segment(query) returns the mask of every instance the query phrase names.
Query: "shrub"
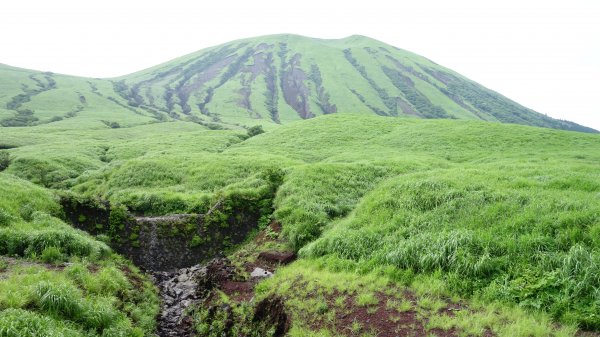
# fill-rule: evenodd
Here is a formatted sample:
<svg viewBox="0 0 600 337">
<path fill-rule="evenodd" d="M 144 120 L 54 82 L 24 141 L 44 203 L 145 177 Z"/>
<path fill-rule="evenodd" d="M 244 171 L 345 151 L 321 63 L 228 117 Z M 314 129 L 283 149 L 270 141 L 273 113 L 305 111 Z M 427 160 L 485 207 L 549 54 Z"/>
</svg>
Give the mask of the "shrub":
<svg viewBox="0 0 600 337">
<path fill-rule="evenodd" d="M 47 247 L 43 250 L 41 255 L 40 258 L 41 260 L 47 263 L 55 263 L 60 261 L 64 259 L 64 257 L 59 248 L 51 246 L 52 247 Z"/>
<path fill-rule="evenodd" d="M 9 225 L 14 221 L 14 217 L 6 211 L 4 209 L 0 208 L 0 227 Z"/>
<path fill-rule="evenodd" d="M 252 137 L 263 133 L 265 132 L 262 127 L 262 125 L 256 125 L 251 127 L 250 127 L 247 132 L 248 137 Z"/>
<path fill-rule="evenodd" d="M 10 162 L 10 156 L 8 152 L 6 151 L 0 151 L 0 172 L 4 170 L 9 166 Z"/>
</svg>

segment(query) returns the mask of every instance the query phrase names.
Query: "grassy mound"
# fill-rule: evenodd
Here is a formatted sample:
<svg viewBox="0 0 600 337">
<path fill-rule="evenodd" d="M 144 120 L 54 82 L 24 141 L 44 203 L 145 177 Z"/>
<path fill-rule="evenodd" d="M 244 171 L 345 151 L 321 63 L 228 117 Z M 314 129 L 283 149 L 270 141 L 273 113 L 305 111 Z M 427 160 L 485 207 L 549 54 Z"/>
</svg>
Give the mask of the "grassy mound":
<svg viewBox="0 0 600 337">
<path fill-rule="evenodd" d="M 0 199 L 0 276 L 0 336 L 144 336 L 153 332 L 155 325 L 154 318 L 158 311 L 158 301 L 153 287 L 140 272 L 118 256 L 113 255 L 105 244 L 66 224 L 56 216 L 60 215 L 59 207 L 51 192 L 5 173 L 0 173 L 0 193 L 12 197 Z"/>
</svg>

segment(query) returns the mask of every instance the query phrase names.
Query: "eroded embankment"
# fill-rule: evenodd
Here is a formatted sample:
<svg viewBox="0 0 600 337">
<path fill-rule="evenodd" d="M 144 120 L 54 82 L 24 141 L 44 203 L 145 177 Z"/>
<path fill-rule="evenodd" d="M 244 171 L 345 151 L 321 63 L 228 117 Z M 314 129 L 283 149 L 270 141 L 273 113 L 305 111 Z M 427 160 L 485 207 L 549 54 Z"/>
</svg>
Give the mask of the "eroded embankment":
<svg viewBox="0 0 600 337">
<path fill-rule="evenodd" d="M 210 291 L 225 280 L 230 281 L 233 273 L 227 273 L 231 265 L 218 259 L 212 261 L 206 265 L 199 264 L 219 256 L 231 248 L 245 241 L 249 234 L 257 229 L 261 220 L 267 219 L 272 212 L 272 200 L 276 187 L 268 187 L 262 192 L 247 195 L 234 193 L 218 198 L 204 214 L 176 214 L 156 217 L 134 216 L 123 205 L 112 205 L 108 202 L 69 194 L 61 196 L 61 203 L 66 219 L 75 227 L 83 230 L 106 242 L 117 252 L 127 257 L 152 277 L 162 299 L 161 312 L 157 319 L 157 331 L 160 336 L 192 336 L 194 328 L 190 316 L 186 313 L 192 308 L 201 305 L 200 301 L 207 296 Z"/>
<path fill-rule="evenodd" d="M 63 197 L 61 203 L 67 219 L 76 227 L 107 241 L 114 250 L 132 260 L 137 266 L 150 271 L 166 271 L 189 267 L 216 256 L 222 251 L 243 242 L 250 232 L 256 229 L 263 210 L 252 203 L 241 200 L 220 200 L 205 214 L 180 214 L 156 217 L 135 217 L 122 206 L 112 206 L 108 201 L 101 201 Z"/>
</svg>

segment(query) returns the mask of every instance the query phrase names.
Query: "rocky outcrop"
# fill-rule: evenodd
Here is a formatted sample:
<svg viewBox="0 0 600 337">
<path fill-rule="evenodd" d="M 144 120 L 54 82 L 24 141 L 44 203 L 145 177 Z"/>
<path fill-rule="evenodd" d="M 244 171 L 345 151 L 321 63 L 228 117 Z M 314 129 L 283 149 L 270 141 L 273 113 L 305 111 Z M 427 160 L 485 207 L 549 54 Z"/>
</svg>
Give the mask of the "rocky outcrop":
<svg viewBox="0 0 600 337">
<path fill-rule="evenodd" d="M 157 285 L 162 301 L 161 313 L 157 320 L 157 332 L 160 337 L 176 336 L 180 337 L 193 336 L 193 330 L 192 320 L 187 311 L 209 296 L 212 290 L 221 288 L 224 283 L 235 279 L 236 275 L 235 268 L 227 258 L 215 258 L 204 266 L 198 265 L 169 272 L 153 272 L 154 283 Z"/>
<path fill-rule="evenodd" d="M 207 273 L 206 268 L 198 265 L 187 268 L 183 268 L 170 272 L 153 272 L 154 283 L 157 285 L 162 302 L 161 314 L 157 319 L 157 332 L 160 337 L 175 336 L 182 337 L 189 336 L 193 336 L 193 327 L 191 317 L 185 315 L 186 310 L 193 304 L 196 304 L 201 297 L 201 293 L 198 291 L 197 282 L 199 275 Z"/>
<path fill-rule="evenodd" d="M 123 207 L 116 207 L 105 201 L 83 200 L 74 199 L 62 199 L 63 210 L 68 221 L 75 227 L 94 235 L 103 235 L 113 249 L 119 253 L 128 257 L 138 266 L 146 270 L 157 271 L 165 271 L 188 267 L 215 257 L 222 251 L 244 241 L 249 233 L 256 228 L 261 215 L 260 210 L 253 206 L 232 208 L 226 213 L 221 211 L 223 201 L 219 201 L 205 214 L 178 214 L 155 217 L 134 217 Z"/>
</svg>

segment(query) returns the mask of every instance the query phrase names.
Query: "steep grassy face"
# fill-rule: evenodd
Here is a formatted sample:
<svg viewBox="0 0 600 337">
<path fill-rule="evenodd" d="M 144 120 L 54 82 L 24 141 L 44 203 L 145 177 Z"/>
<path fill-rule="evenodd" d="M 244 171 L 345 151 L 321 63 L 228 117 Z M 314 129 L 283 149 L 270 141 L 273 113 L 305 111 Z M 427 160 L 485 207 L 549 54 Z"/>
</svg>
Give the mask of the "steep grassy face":
<svg viewBox="0 0 600 337">
<path fill-rule="evenodd" d="M 150 107 L 164 111 L 174 116 L 192 115 L 206 121 L 222 121 L 230 123 L 254 124 L 257 120 L 279 123 L 339 112 L 357 112 L 391 116 L 409 116 L 427 118 L 444 118 L 477 119 L 568 129 L 587 130 L 575 124 L 554 120 L 523 107 L 512 101 L 422 57 L 365 37 L 355 36 L 339 40 L 322 40 L 290 35 L 277 35 L 237 41 L 205 50 L 142 72 L 120 78 L 120 94 L 133 105 Z"/>
<path fill-rule="evenodd" d="M 270 128 L 293 121 L 334 113 L 356 113 L 398 117 L 469 119 L 521 124 L 587 132 L 597 131 L 571 122 L 553 119 L 522 106 L 515 102 L 423 57 L 363 36 L 354 36 L 337 40 L 324 40 L 291 35 L 273 35 L 235 41 L 203 50 L 143 71 L 113 79 L 88 79 L 0 66 L 0 122 L 5 127 L 47 124 L 51 127 L 72 128 L 81 123 L 94 128 L 112 128 L 172 120 L 187 120 L 215 129 L 226 127 L 233 128 L 263 124 Z"/>
</svg>

